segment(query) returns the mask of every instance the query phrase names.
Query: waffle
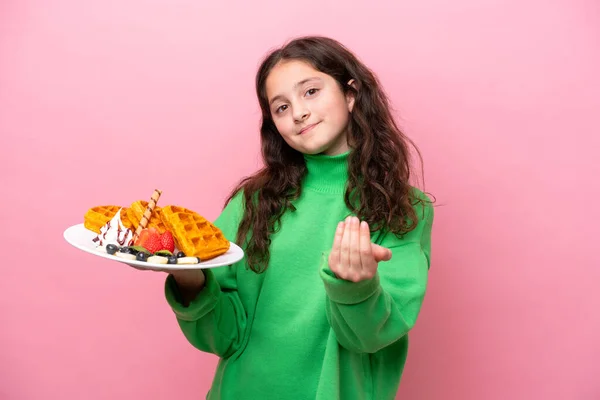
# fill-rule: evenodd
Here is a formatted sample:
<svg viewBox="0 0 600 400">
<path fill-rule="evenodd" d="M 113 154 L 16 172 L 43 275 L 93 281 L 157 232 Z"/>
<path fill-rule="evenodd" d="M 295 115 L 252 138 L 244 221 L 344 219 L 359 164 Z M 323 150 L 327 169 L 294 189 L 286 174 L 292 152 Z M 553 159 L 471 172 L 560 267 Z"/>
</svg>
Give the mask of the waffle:
<svg viewBox="0 0 600 400">
<path fill-rule="evenodd" d="M 85 213 L 84 218 L 84 227 L 94 232 L 99 234 L 101 229 L 106 223 L 112 219 L 121 207 L 116 205 L 104 205 L 100 206 L 96 206 L 91 208 Z"/>
<path fill-rule="evenodd" d="M 102 227 L 115 216 L 121 207 L 116 205 L 104 205 L 102 206 L 96 206 L 89 209 L 84 216 L 84 227 L 94 232 L 99 234 Z M 134 226 L 132 222 L 127 215 L 127 208 L 123 207 L 121 211 L 121 221 L 126 228 L 133 230 Z"/>
<path fill-rule="evenodd" d="M 176 246 L 188 256 L 194 256 L 199 257 L 201 261 L 207 260 L 218 256 L 228 251 L 231 243 L 226 239 L 220 229 L 215 226 L 203 217 L 195 212 L 183 207 L 170 205 L 162 208 L 162 219 L 167 228 L 173 235 Z"/>
<path fill-rule="evenodd" d="M 133 231 L 135 231 L 136 225 L 134 225 L 133 221 L 129 219 L 128 214 L 128 209 L 127 207 L 123 207 L 120 214 L 122 223 L 124 227 L 129 229 Z"/>
<path fill-rule="evenodd" d="M 135 228 L 138 226 L 148 205 L 147 201 L 140 200 L 133 203 L 131 205 L 127 210 L 127 217 L 132 223 Z M 163 221 L 162 216 L 161 207 L 156 206 L 154 209 L 146 227 L 147 228 L 156 228 L 160 234 L 164 233 L 167 229 Z"/>
</svg>

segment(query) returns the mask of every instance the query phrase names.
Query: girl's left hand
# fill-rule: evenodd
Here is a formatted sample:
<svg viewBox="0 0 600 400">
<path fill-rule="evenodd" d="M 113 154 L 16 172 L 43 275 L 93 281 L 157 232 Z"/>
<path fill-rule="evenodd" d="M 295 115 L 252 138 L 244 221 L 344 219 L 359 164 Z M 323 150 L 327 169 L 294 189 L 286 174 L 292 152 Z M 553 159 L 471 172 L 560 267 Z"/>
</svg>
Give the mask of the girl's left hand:
<svg viewBox="0 0 600 400">
<path fill-rule="evenodd" d="M 371 242 L 369 226 L 365 221 L 360 222 L 357 217 L 348 217 L 346 220 L 339 223 L 335 235 L 333 246 L 328 260 L 330 269 L 339 278 L 355 282 L 366 280 L 373 278 L 377 271 L 379 261 L 386 261 L 391 259 L 392 254 L 390 250 L 380 246 Z"/>
</svg>

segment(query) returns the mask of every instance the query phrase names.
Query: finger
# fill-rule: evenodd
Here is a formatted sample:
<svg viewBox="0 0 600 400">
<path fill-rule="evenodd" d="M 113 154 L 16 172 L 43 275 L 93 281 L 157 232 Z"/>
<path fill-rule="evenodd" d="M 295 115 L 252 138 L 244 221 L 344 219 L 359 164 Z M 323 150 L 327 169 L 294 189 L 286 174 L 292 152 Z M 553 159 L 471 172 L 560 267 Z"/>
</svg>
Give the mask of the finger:
<svg viewBox="0 0 600 400">
<path fill-rule="evenodd" d="M 360 254 L 362 269 L 362 276 L 367 279 L 373 277 L 372 267 L 375 262 L 372 250 L 370 233 L 368 223 L 363 220 L 360 225 Z"/>
<path fill-rule="evenodd" d="M 380 246 L 376 244 L 372 244 L 371 247 L 372 253 L 376 262 L 385 261 L 389 261 L 392 257 L 392 253 L 390 249 Z"/>
<path fill-rule="evenodd" d="M 339 222 L 334 235 L 334 239 L 331 251 L 329 257 L 329 266 L 332 271 L 336 273 L 340 263 L 340 256 L 342 237 L 344 230 L 344 221 Z"/>
<path fill-rule="evenodd" d="M 349 255 L 351 273 L 354 280 L 360 279 L 360 275 L 363 267 L 361 263 L 360 246 L 360 241 L 359 218 L 353 217 L 350 224 L 350 257 Z"/>
<path fill-rule="evenodd" d="M 351 266 L 350 259 L 351 231 L 350 227 L 351 217 L 348 217 L 345 222 L 344 226 L 344 230 L 342 236 L 340 256 L 340 272 L 342 279 L 348 279 Z"/>
</svg>

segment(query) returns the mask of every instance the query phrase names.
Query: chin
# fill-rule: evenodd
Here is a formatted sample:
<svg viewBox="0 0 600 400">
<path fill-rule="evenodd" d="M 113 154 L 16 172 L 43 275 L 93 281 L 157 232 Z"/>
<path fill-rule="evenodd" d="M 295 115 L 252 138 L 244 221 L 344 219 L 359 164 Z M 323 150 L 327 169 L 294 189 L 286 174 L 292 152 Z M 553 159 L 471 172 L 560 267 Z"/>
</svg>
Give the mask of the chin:
<svg viewBox="0 0 600 400">
<path fill-rule="evenodd" d="M 314 155 L 322 153 L 326 151 L 330 147 L 326 145 L 315 145 L 311 144 L 309 145 L 305 145 L 301 143 L 292 143 L 288 142 L 289 145 L 295 150 L 303 154 Z"/>
<path fill-rule="evenodd" d="M 300 150 L 302 153 L 310 155 L 316 155 L 324 153 L 328 151 L 328 147 L 324 146 L 320 146 L 322 147 L 316 147 L 304 148 Z"/>
</svg>

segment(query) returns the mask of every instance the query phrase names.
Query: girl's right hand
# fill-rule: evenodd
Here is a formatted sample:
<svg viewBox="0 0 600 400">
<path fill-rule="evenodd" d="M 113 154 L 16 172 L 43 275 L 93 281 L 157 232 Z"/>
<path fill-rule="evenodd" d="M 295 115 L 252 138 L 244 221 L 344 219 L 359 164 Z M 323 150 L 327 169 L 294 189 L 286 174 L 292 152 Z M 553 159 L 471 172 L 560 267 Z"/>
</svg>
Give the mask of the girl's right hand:
<svg viewBox="0 0 600 400">
<path fill-rule="evenodd" d="M 176 281 L 179 291 L 182 297 L 182 304 L 187 307 L 196 297 L 205 286 L 205 277 L 204 272 L 200 269 L 195 270 L 176 270 L 168 271 Z"/>
<path fill-rule="evenodd" d="M 205 275 L 201 269 L 191 269 L 189 270 L 172 270 L 168 271 L 174 278 L 177 283 L 178 287 L 183 290 L 195 290 L 199 291 L 204 287 L 205 279 Z"/>
</svg>

